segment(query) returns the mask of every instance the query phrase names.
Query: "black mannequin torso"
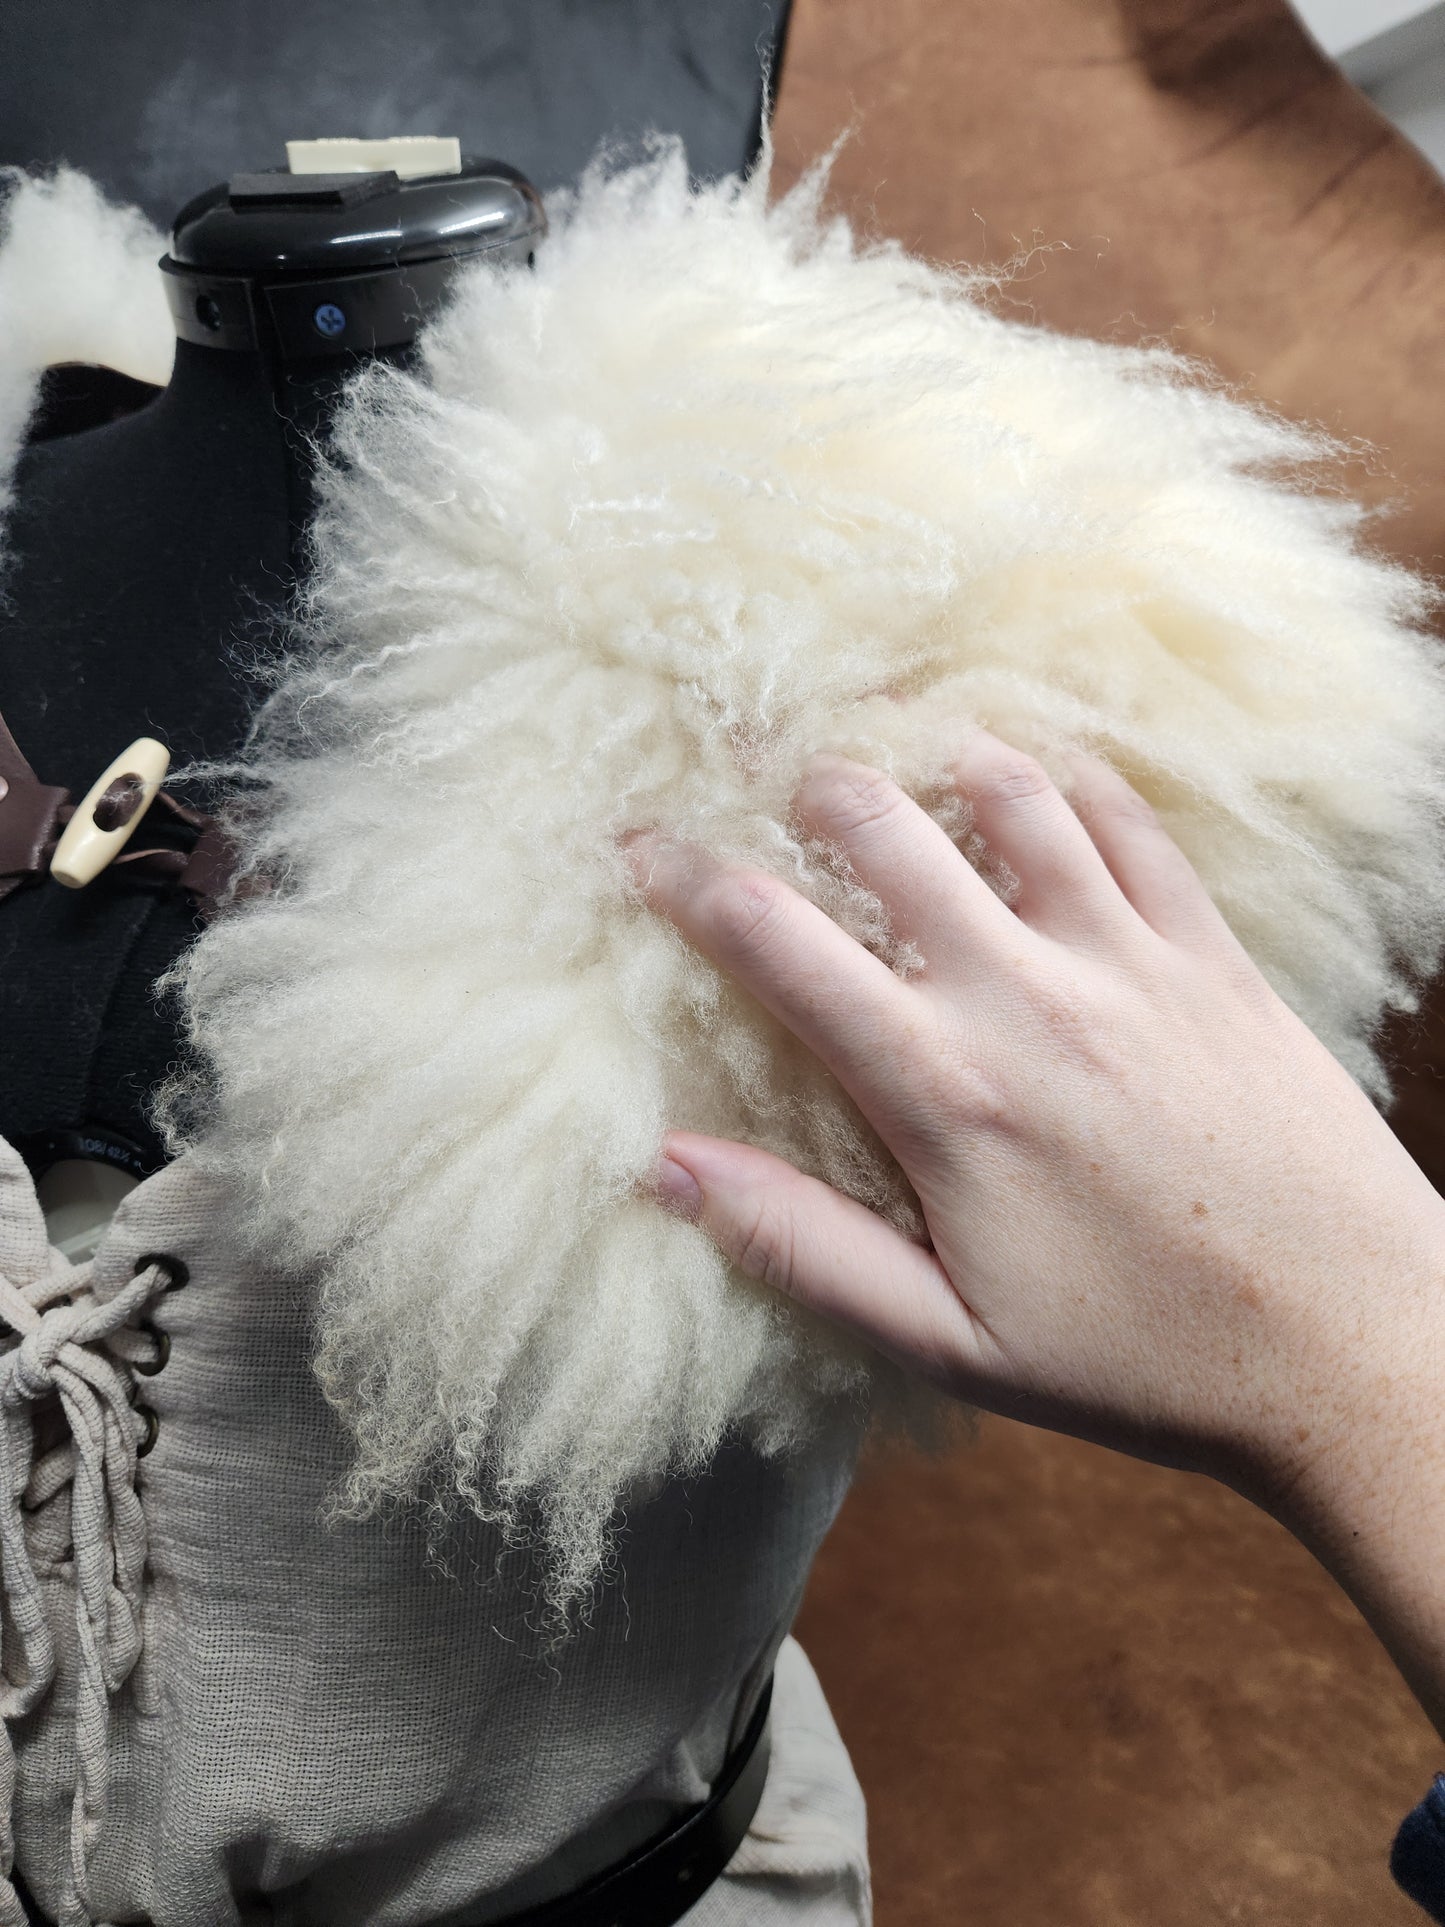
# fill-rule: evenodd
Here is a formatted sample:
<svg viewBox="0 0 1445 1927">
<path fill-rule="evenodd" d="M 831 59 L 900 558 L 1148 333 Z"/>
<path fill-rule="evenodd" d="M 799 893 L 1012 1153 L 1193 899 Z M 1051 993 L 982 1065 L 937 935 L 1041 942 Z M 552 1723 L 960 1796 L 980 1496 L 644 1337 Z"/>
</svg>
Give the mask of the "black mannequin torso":
<svg viewBox="0 0 1445 1927">
<path fill-rule="evenodd" d="M 311 507 L 312 439 L 359 358 L 407 359 L 409 342 L 365 340 L 364 348 L 313 356 L 272 325 L 273 291 L 297 288 L 296 275 L 269 280 L 256 263 L 258 233 L 289 261 L 304 223 L 329 225 L 329 210 L 240 211 L 220 190 L 183 210 L 174 245 L 185 269 L 167 277 L 183 332 L 170 385 L 130 414 L 100 426 L 31 443 L 18 464 L 0 617 L 0 680 L 6 724 L 38 777 L 83 795 L 100 771 L 138 735 L 166 742 L 175 765 L 231 755 L 241 744 L 261 683 L 260 667 L 279 644 L 302 562 Z M 148 1101 L 179 1051 L 173 1016 L 151 988 L 197 930 L 195 906 L 186 894 L 110 868 L 78 893 L 48 881 L 12 893 L 0 907 L 0 1134 L 18 1143 L 38 1170 L 85 1141 L 111 1161 L 139 1173 L 162 1158 Z M 444 282 L 463 258 L 523 259 L 537 235 L 540 209 L 503 181 L 518 238 L 433 264 Z M 392 248 L 348 263 L 331 284 L 357 315 L 365 269 L 416 292 L 428 267 L 395 268 Z M 213 287 L 255 321 L 245 345 L 210 346 L 194 312 Z M 421 183 L 393 189 L 366 203 L 366 226 L 412 222 Z M 450 197 L 483 191 L 491 164 L 475 163 Z M 319 284 L 302 279 L 304 315 Z"/>
<path fill-rule="evenodd" d="M 194 181 L 280 160 L 282 138 L 324 132 L 454 131 L 470 146 L 499 146 L 543 184 L 572 178 L 606 135 L 634 138 L 650 127 L 683 133 L 696 171 L 710 175 L 748 166 L 758 148 L 764 67 L 778 74 L 789 0 L 481 0 L 461 10 L 450 0 L 319 0 L 299 11 L 285 0 L 251 0 L 222 14 L 166 0 L 118 11 L 105 0 L 81 0 L 60 19 L 49 0 L 17 0 L 6 12 L 7 59 L 0 66 L 0 161 L 31 167 L 66 159 L 163 220 Z M 80 408 L 50 410 L 50 426 L 105 422 L 32 444 L 20 462 L 0 590 L 0 709 L 40 780 L 83 792 L 109 760 L 140 734 L 160 736 L 179 765 L 237 747 L 256 694 L 258 661 L 278 646 L 308 507 L 307 458 L 295 425 L 320 419 L 344 365 L 333 358 L 311 366 L 182 339 L 171 388 L 118 421 L 109 414 L 142 398 L 118 378 L 79 384 Z M 162 1155 L 147 1115 L 150 1091 L 178 1052 L 174 1025 L 150 989 L 196 928 L 189 899 L 110 871 L 76 894 L 48 884 L 17 889 L 0 904 L 0 1135 L 22 1138 L 37 1169 L 66 1133 L 111 1134 L 115 1162 L 145 1169 Z"/>
</svg>

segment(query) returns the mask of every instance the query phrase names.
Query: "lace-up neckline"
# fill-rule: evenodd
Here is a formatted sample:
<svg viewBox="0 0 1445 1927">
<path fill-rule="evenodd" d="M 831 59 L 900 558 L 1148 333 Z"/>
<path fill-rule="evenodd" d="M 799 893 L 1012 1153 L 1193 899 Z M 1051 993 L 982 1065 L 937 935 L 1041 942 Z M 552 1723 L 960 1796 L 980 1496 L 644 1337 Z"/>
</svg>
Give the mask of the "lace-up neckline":
<svg viewBox="0 0 1445 1927">
<path fill-rule="evenodd" d="M 131 1281 L 103 1302 L 93 1295 L 90 1262 L 73 1267 L 54 1253 L 46 1270 L 22 1284 L 0 1274 L 0 1321 L 17 1340 L 0 1354 L 0 1575 L 7 1614 L 0 1636 L 0 1708 L 5 1724 L 0 1763 L 0 1927 L 24 1927 L 26 1917 L 10 1877 L 14 1862 L 12 1811 L 17 1763 L 9 1723 L 32 1711 L 50 1690 L 57 1673 L 57 1648 L 32 1547 L 38 1515 L 69 1486 L 77 1657 L 74 1723 L 77 1775 L 71 1822 L 70 1884 L 58 1927 L 91 1927 L 88 1866 L 103 1824 L 108 1793 L 110 1700 L 136 1665 L 143 1646 L 142 1591 L 147 1548 L 144 1515 L 135 1488 L 137 1460 L 153 1435 L 144 1410 L 132 1406 L 135 1376 L 163 1362 L 160 1337 L 132 1322 L 178 1279 L 161 1258 L 142 1259 Z M 64 1419 L 65 1438 L 37 1457 L 35 1441 L 36 1408 L 53 1396 Z"/>
</svg>

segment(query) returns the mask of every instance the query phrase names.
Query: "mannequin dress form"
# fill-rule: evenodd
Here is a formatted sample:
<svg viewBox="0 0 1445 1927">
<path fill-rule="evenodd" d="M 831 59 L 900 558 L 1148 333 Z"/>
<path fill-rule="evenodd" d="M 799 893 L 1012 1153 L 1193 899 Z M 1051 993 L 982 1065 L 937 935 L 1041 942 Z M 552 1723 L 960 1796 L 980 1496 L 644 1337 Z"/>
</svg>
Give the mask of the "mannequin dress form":
<svg viewBox="0 0 1445 1927">
<path fill-rule="evenodd" d="M 399 180 L 394 171 L 332 176 L 275 172 L 237 177 L 191 201 L 178 217 L 164 273 L 179 336 L 172 382 L 157 393 L 80 370 L 52 381 L 51 404 L 17 468 L 0 623 L 0 710 L 38 779 L 82 796 L 100 771 L 137 736 L 158 736 L 178 765 L 235 751 L 257 692 L 257 668 L 278 646 L 287 602 L 299 578 L 311 505 L 311 442 L 348 373 L 368 355 L 399 360 L 463 260 L 524 261 L 545 226 L 539 199 L 524 179 L 500 163 L 467 161 L 461 174 Z M 0 1134 L 18 1145 L 43 1187 L 74 1181 L 103 1204 L 164 1160 L 147 1101 L 178 1052 L 173 1017 L 152 988 L 198 928 L 190 894 L 112 867 L 79 892 L 45 879 L 10 893 L 0 910 Z M 119 406 L 134 411 L 70 433 L 45 431 Z M 149 844 L 162 812 L 153 810 L 141 835 Z"/>
<path fill-rule="evenodd" d="M 118 11 L 101 0 L 78 0 L 60 22 L 48 0 L 16 0 L 6 13 L 7 60 L 0 64 L 0 163 L 34 169 L 65 161 L 162 222 L 197 182 L 278 160 L 283 139 L 322 130 L 383 136 L 403 124 L 455 132 L 468 152 L 502 151 L 542 185 L 572 180 L 604 140 L 634 141 L 653 128 L 682 134 L 699 175 L 745 170 L 759 151 L 765 74 L 778 81 L 789 0 L 601 0 L 580 11 L 571 0 L 478 0 L 461 14 L 446 0 L 250 1 L 222 12 L 159 0 Z M 183 313 L 173 381 L 161 396 L 109 370 L 50 370 L 40 418 L 17 475 L 0 590 L 0 709 L 40 782 L 66 785 L 78 797 L 119 750 L 143 733 L 161 737 L 177 765 L 235 749 L 256 691 L 255 666 L 275 649 L 309 504 L 304 431 L 318 423 L 359 348 L 318 338 L 228 348 Z M 196 929 L 191 902 L 107 871 L 77 897 L 53 888 L 14 890 L 0 910 L 0 1134 L 19 1140 L 35 1173 L 77 1149 L 132 1177 L 154 1169 L 163 1152 L 146 1115 L 149 1093 L 176 1054 L 175 1026 L 150 989 Z M 226 260 L 228 244 L 265 224 L 253 210 L 230 225 L 209 216 L 210 265 L 223 273 L 266 265 Z M 404 356 L 405 342 L 365 350 Z"/>
<path fill-rule="evenodd" d="M 253 1262 L 230 1227 L 231 1196 L 182 1158 L 126 1198 L 73 1286 L 118 1320 L 139 1290 L 165 1297 L 126 1393 L 114 1368 L 94 1375 L 118 1395 L 92 1436 L 137 1447 L 100 1480 L 132 1535 L 119 1550 L 100 1540 L 113 1514 L 37 1498 L 9 1543 L 42 1561 L 57 1690 L 33 1667 L 39 1704 L 16 1736 L 16 1868 L 45 1919 L 242 1919 L 278 1893 L 278 1918 L 347 1919 L 581 1919 L 570 1898 L 619 1879 L 650 1896 L 645 1918 L 671 1922 L 717 1875 L 716 1927 L 752 1918 L 749 1883 L 811 1915 L 816 1877 L 743 1866 L 740 1891 L 722 1871 L 739 1849 L 766 1775 L 769 1680 L 811 1556 L 845 1489 L 855 1441 L 831 1433 L 796 1465 L 729 1448 L 705 1476 L 646 1494 L 627 1524 L 628 1583 L 600 1599 L 583 1638 L 537 1664 L 536 1584 L 523 1547 L 514 1559 L 497 1529 L 468 1513 L 456 1521 L 457 1579 L 429 1568 L 420 1534 L 386 1516 L 331 1529 L 323 1515 L 346 1476 L 350 1441 L 314 1381 L 312 1303 L 293 1277 Z M 304 568 L 313 485 L 310 447 L 348 373 L 370 358 L 407 362 L 413 336 L 465 259 L 525 263 L 543 228 L 538 197 L 510 168 L 475 162 L 456 178 L 234 176 L 182 210 L 166 271 L 179 340 L 172 383 L 150 398 L 83 371 L 56 384 L 16 477 L 0 638 L 0 709 L 36 779 L 80 795 L 135 737 L 162 737 L 179 765 L 236 749 Z M 76 893 L 40 875 L 0 894 L 0 1135 L 20 1141 L 54 1230 L 62 1208 L 48 1181 L 83 1162 L 132 1178 L 161 1160 L 145 1104 L 177 1045 L 151 987 L 197 926 L 190 897 L 113 865 Z M 860 1805 L 840 1743 L 816 1746 L 819 1710 L 797 1698 L 783 1727 L 806 1734 L 809 1824 L 843 1844 L 830 1890 L 866 1893 Z M 144 1631 L 97 1675 L 99 1648 L 71 1636 L 86 1599 L 70 1575 L 110 1569 L 133 1587 L 124 1624 Z M 40 1293 L 32 1192 L 13 1160 L 3 1172 L 15 1209 L 0 1274 Z M 47 1388 L 35 1394 L 41 1465 L 59 1464 L 66 1441 Z M 74 417 L 130 400 L 142 405 L 89 428 Z M 800 1654 L 777 1667 L 813 1694 Z M 46 1533 L 70 1533 L 74 1559 L 57 1559 Z M 108 1595 L 95 1617 L 123 1624 Z"/>
</svg>

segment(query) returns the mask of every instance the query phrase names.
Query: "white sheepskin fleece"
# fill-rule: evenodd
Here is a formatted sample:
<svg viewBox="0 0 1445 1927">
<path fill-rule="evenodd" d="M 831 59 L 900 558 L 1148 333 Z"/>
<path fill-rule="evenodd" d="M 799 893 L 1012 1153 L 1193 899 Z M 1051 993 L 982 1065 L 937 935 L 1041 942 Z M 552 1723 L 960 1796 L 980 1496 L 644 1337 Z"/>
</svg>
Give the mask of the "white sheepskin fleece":
<svg viewBox="0 0 1445 1927">
<path fill-rule="evenodd" d="M 157 264 L 166 247 L 165 238 L 137 209 L 113 206 L 87 177 L 67 168 L 40 177 L 0 168 L 0 514 L 8 507 L 11 472 L 35 399 L 39 376 L 46 367 L 67 362 L 98 363 L 161 386 L 169 379 L 174 349 L 174 331 Z"/>
<path fill-rule="evenodd" d="M 474 270 L 426 340 L 423 371 L 363 370 L 338 421 L 318 529 L 308 648 L 291 659 L 251 755 L 246 862 L 275 886 L 211 927 L 182 972 L 209 1101 L 178 1138 L 254 1197 L 254 1234 L 271 1258 L 321 1276 L 319 1375 L 358 1441 L 352 1504 L 444 1492 L 547 1543 L 560 1594 L 584 1586 L 604 1554 L 615 1503 L 640 1480 L 703 1466 L 729 1430 L 779 1451 L 837 1404 L 877 1399 L 880 1365 L 730 1272 L 707 1238 L 644 1195 L 665 1127 L 684 1126 L 756 1142 L 908 1223 L 915 1209 L 895 1169 L 826 1074 L 636 899 L 617 842 L 644 824 L 778 872 L 885 946 L 876 909 L 793 834 L 788 803 L 810 754 L 831 748 L 890 770 L 917 794 L 938 798 L 951 751 L 980 723 L 1044 758 L 1083 744 L 1123 770 L 1155 804 L 1269 979 L 1368 1088 L 1384 1089 L 1370 1033 L 1435 958 L 1441 935 L 1442 694 L 1416 581 L 1357 546 L 1358 511 L 1291 480 L 1322 448 L 1305 433 L 1231 402 L 1167 356 L 1066 339 L 995 317 L 969 282 L 820 217 L 821 172 L 771 207 L 765 174 L 692 191 L 681 152 L 669 145 L 628 170 L 593 170 L 527 271 Z"/>
</svg>

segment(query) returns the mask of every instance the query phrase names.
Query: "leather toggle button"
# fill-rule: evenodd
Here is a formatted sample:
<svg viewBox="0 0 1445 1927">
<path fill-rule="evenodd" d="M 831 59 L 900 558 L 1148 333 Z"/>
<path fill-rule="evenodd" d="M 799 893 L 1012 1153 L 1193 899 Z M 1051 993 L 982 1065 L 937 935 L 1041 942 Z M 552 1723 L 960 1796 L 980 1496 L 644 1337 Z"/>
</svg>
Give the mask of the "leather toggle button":
<svg viewBox="0 0 1445 1927">
<path fill-rule="evenodd" d="M 58 841 L 50 865 L 50 875 L 65 887 L 80 889 L 93 880 L 118 855 L 159 792 L 169 766 L 169 750 L 153 738 L 138 738 L 101 773 L 74 811 Z"/>
</svg>

